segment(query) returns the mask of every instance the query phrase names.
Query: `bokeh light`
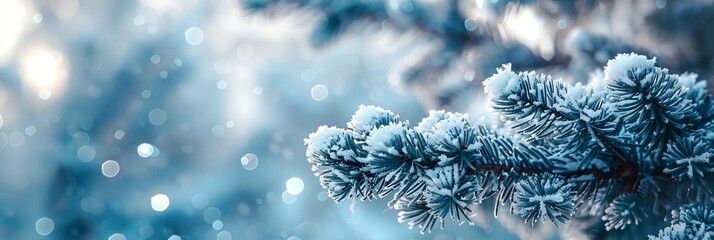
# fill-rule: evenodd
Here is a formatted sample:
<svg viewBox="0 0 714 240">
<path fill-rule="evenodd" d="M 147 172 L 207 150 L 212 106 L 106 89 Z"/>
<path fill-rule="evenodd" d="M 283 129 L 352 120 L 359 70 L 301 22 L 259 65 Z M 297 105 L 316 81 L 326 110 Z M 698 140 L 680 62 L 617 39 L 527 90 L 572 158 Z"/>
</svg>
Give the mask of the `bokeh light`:
<svg viewBox="0 0 714 240">
<path fill-rule="evenodd" d="M 287 192 L 293 195 L 297 195 L 301 193 L 302 192 L 304 188 L 304 184 L 301 178 L 294 177 L 289 179 L 285 182 Z"/>
<path fill-rule="evenodd" d="M 243 168 L 250 171 L 250 170 L 254 170 L 258 166 L 259 162 L 258 158 L 255 154 L 249 153 L 248 153 L 241 158 L 241 163 L 243 166 Z"/>
<path fill-rule="evenodd" d="M 50 235 L 53 231 L 55 226 L 53 220 L 49 218 L 43 217 L 36 221 L 35 225 L 36 231 L 39 235 L 45 236 Z"/>
<path fill-rule="evenodd" d="M 64 85 L 69 73 L 69 65 L 65 59 L 64 55 L 59 51 L 42 46 L 33 46 L 26 49 L 23 54 L 21 59 L 22 75 L 24 82 L 34 94 L 43 100 L 49 99 L 53 94 L 56 95 L 63 91 Z"/>
<path fill-rule="evenodd" d="M 164 194 L 157 194 L 151 197 L 151 206 L 154 211 L 161 212 L 165 211 L 169 206 L 170 204 L 170 200 L 168 196 Z"/>
<path fill-rule="evenodd" d="M 120 166 L 116 161 L 112 160 L 108 160 L 103 163 L 102 163 L 101 167 L 103 175 L 110 178 L 114 177 L 118 174 L 120 170 Z"/>
<path fill-rule="evenodd" d="M 311 88 L 311 94 L 312 98 L 316 101 L 322 101 L 326 99 L 328 95 L 328 89 L 325 85 L 319 84 L 317 84 Z"/>
<path fill-rule="evenodd" d="M 101 1 L 63 0 L 0 0 L 0 231 L 0 239 L 220 239 L 471 239 L 558 238 L 556 229 L 544 223 L 533 228 L 516 228 L 507 214 L 490 222 L 478 205 L 473 207 L 476 226 L 458 226 L 449 222 L 429 236 L 396 221 L 397 211 L 388 207 L 392 196 L 363 202 L 346 198 L 337 204 L 325 188 L 338 188 L 314 175 L 327 169 L 308 164 L 305 139 L 321 125 L 343 128 L 359 105 L 379 105 L 400 114 L 400 118 L 414 127 L 432 108 L 463 112 L 490 125 L 498 120 L 483 96 L 482 82 L 504 63 L 512 62 L 515 70 L 544 72 L 569 83 L 604 77 L 599 68 L 617 51 L 637 51 L 654 56 L 678 75 L 689 71 L 707 79 L 712 79 L 712 35 L 707 24 L 695 24 L 714 8 L 691 1 L 503 1 L 487 0 L 431 1 L 288 1 L 236 0 L 194 1 L 151 0 Z"/>
<path fill-rule="evenodd" d="M 198 45 L 202 42 L 204 37 L 203 33 L 201 29 L 196 27 L 191 27 L 185 31 L 185 38 L 186 42 L 190 45 Z"/>
<path fill-rule="evenodd" d="M 155 148 L 154 146 L 148 143 L 141 143 L 137 148 L 137 152 L 140 157 L 145 158 L 152 156 L 154 154 Z"/>
</svg>

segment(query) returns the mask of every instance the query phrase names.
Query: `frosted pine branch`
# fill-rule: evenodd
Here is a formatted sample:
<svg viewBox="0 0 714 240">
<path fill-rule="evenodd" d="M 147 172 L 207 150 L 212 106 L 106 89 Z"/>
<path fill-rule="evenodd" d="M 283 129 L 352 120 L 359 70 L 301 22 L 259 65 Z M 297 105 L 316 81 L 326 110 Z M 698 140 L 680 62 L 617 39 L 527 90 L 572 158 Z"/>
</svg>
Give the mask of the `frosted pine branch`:
<svg viewBox="0 0 714 240">
<path fill-rule="evenodd" d="M 507 64 L 483 83 L 491 104 L 508 127 L 525 138 L 505 135 L 484 125 L 470 122 L 467 114 L 433 111 L 414 128 L 391 112 L 375 106 L 360 106 L 346 129 L 322 126 L 306 139 L 308 160 L 323 186 L 336 202 L 349 198 L 367 200 L 393 195 L 389 206 L 398 210 L 398 220 L 420 228 L 422 233 L 430 232 L 437 222 L 442 226 L 450 219 L 459 223 L 473 224 L 472 216 L 483 210 L 481 205 L 488 201 L 495 203 L 494 216 L 502 205 L 531 225 L 548 220 L 558 225 L 576 222 L 613 234 L 635 229 L 639 226 L 663 226 L 658 215 L 682 205 L 680 219 L 671 226 L 660 231 L 658 238 L 683 235 L 701 237 L 710 235 L 714 228 L 714 217 L 708 206 L 714 199 L 711 191 L 714 151 L 714 129 L 712 101 L 707 92 L 706 82 L 694 80 L 692 75 L 675 75 L 655 66 L 655 60 L 632 54 L 624 54 L 608 62 L 603 87 L 596 89 L 580 83 L 573 85 L 534 72 L 514 73 Z M 689 203 L 702 203 L 707 206 L 695 207 Z"/>
</svg>

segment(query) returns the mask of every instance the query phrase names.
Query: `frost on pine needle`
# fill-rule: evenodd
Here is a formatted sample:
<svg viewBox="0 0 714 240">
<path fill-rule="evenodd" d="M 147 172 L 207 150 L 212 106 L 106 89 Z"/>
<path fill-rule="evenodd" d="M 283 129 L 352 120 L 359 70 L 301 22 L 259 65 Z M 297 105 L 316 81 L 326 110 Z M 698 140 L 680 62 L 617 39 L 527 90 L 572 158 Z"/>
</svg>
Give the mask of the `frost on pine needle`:
<svg viewBox="0 0 714 240">
<path fill-rule="evenodd" d="M 312 163 L 317 163 L 321 162 L 327 165 L 326 161 L 349 160 L 355 160 L 358 158 L 357 151 L 359 151 L 354 144 L 354 149 L 349 141 L 351 141 L 350 132 L 340 128 L 324 126 L 320 126 L 316 132 L 310 134 L 308 138 L 304 140 L 308 145 L 307 155 L 308 159 Z"/>
<path fill-rule="evenodd" d="M 614 112 L 620 116 L 626 128 L 637 134 L 641 134 L 639 144 L 650 145 L 648 152 L 656 155 L 657 161 L 665 151 L 668 142 L 682 138 L 696 127 L 702 119 L 702 113 L 696 109 L 708 106 L 708 97 L 702 96 L 693 97 L 698 99 L 690 99 L 688 94 L 689 88 L 679 81 L 681 76 L 670 74 L 668 70 L 654 66 L 655 59 L 648 59 L 644 56 L 632 54 L 622 54 L 609 62 L 605 70 L 606 77 L 604 90 L 612 103 Z M 652 163 L 660 165 L 660 160 Z M 692 80 L 684 80 L 686 84 Z"/>
<path fill-rule="evenodd" d="M 689 204 L 681 207 L 677 210 L 672 210 L 672 225 L 659 231 L 658 235 L 649 235 L 649 240 L 668 240 L 691 239 L 712 239 L 714 236 L 714 210 L 707 206 L 703 206 L 696 204 Z"/>
<path fill-rule="evenodd" d="M 477 137 L 474 129 L 470 125 L 468 121 L 468 115 L 456 114 L 449 114 L 449 116 L 433 125 L 432 130 L 432 134 L 429 138 L 430 150 L 432 155 L 437 156 L 440 166 L 450 165 L 454 163 L 460 163 L 464 166 L 473 168 L 471 161 L 477 157 L 478 153 L 477 150 L 483 145 L 477 141 Z"/>
<path fill-rule="evenodd" d="M 696 204 L 689 204 L 679 208 L 678 211 L 673 211 L 673 223 L 684 223 L 685 225 L 700 229 L 696 231 L 710 232 L 714 231 L 714 209 L 707 206 L 703 206 Z"/>
<path fill-rule="evenodd" d="M 327 190 L 329 196 L 336 201 L 340 201 L 346 198 L 360 198 L 365 199 L 372 198 L 374 193 L 371 189 L 367 188 L 370 184 L 363 170 L 363 164 L 358 160 L 367 155 L 360 146 L 356 144 L 350 131 L 334 127 L 320 126 L 317 131 L 309 135 L 305 142 L 308 145 L 306 153 L 308 160 L 313 166 L 313 170 L 320 180 L 320 184 Z"/>
<path fill-rule="evenodd" d="M 432 127 L 438 122 L 445 119 L 447 117 L 446 114 L 448 113 L 443 110 L 430 110 L 428 116 L 422 119 L 419 123 L 415 128 L 415 129 L 424 133 L 432 133 Z"/>
<path fill-rule="evenodd" d="M 673 142 L 668 145 L 668 150 L 664 155 L 664 159 L 666 167 L 663 172 L 670 174 L 675 178 L 681 181 L 689 182 L 692 187 L 706 187 L 705 173 L 714 172 L 714 141 L 698 139 L 691 137 L 678 142 Z"/>
<path fill-rule="evenodd" d="M 650 240 L 672 240 L 689 239 L 687 238 L 686 229 L 686 225 L 682 223 L 678 223 L 660 230 L 657 236 L 649 235 L 648 238 Z"/>
<path fill-rule="evenodd" d="M 518 214 L 524 218 L 526 223 L 530 221 L 532 226 L 539 221 L 544 222 L 547 216 L 554 224 L 565 223 L 570 217 L 574 208 L 572 201 L 573 196 L 575 192 L 571 190 L 571 185 L 566 183 L 563 179 L 547 175 L 541 176 L 532 176 L 519 182 L 516 186 L 514 196 L 514 201 L 513 205 L 514 213 Z"/>
<path fill-rule="evenodd" d="M 391 124 L 399 121 L 399 116 L 391 112 L 380 107 L 374 106 L 368 106 L 360 105 L 358 109 L 352 117 L 351 121 L 346 124 L 352 130 L 359 134 L 364 136 L 368 135 L 374 129 L 378 128 L 382 126 Z"/>
<path fill-rule="evenodd" d="M 585 86 L 581 85 L 583 84 L 579 82 L 569 88 L 569 91 L 563 95 L 565 102 L 574 106 L 579 106 L 585 103 L 586 100 L 588 95 L 590 95 Z"/>
<path fill-rule="evenodd" d="M 465 171 L 459 165 L 455 164 L 444 167 L 439 167 L 425 172 L 428 177 L 425 192 L 425 200 L 432 213 L 442 222 L 448 217 L 455 220 L 460 223 L 465 222 L 473 224 L 468 215 L 473 211 L 467 206 L 475 201 L 473 193 L 476 187 L 476 178 L 471 175 L 466 175 Z"/>
<path fill-rule="evenodd" d="M 390 205 L 394 204 L 401 197 L 423 188 L 424 183 L 421 177 L 426 166 L 432 165 L 431 158 L 426 152 L 427 145 L 423 135 L 419 132 L 408 128 L 405 123 L 399 123 L 387 125 L 373 130 L 364 143 L 364 148 L 369 154 L 361 160 L 367 165 L 363 168 L 375 175 L 379 180 L 382 189 L 387 192 L 396 191 L 395 196 Z"/>
<path fill-rule="evenodd" d="M 656 62 L 656 59 L 648 59 L 644 56 L 632 53 L 628 54 L 618 54 L 615 58 L 608 61 L 604 69 L 605 77 L 605 82 L 610 82 L 618 80 L 626 80 L 628 85 L 634 86 L 635 83 L 629 80 L 628 77 L 629 73 L 635 71 L 640 71 L 644 69 L 653 68 Z"/>
<path fill-rule="evenodd" d="M 625 194 L 615 198 L 613 202 L 605 209 L 605 214 L 602 218 L 605 223 L 605 229 L 609 231 L 615 229 L 623 229 L 628 225 L 637 225 L 647 217 L 647 214 L 642 206 L 641 197 L 634 194 Z"/>
<path fill-rule="evenodd" d="M 499 208 L 508 208 L 510 213 L 522 217 L 529 226 L 550 220 L 556 227 L 572 223 L 597 230 L 595 237 L 622 237 L 627 231 L 636 233 L 645 227 L 654 235 L 659 228 L 658 236 L 650 235 L 651 239 L 684 236 L 688 239 L 703 239 L 714 234 L 714 215 L 707 204 L 714 202 L 712 173 L 714 169 L 714 106 L 705 81 L 696 80 L 696 75 L 673 75 L 666 69 L 656 67 L 653 59 L 633 54 L 623 54 L 608 62 L 603 84 L 569 84 L 546 75 L 529 72 L 514 73 L 507 64 L 484 82 L 484 90 L 488 93 L 489 103 L 510 130 L 469 123 L 467 114 L 433 110 L 413 128 L 406 122 L 400 122 L 396 114 L 375 106 L 360 106 L 346 129 L 321 127 L 306 139 L 308 161 L 330 196 L 338 202 L 346 198 L 365 200 L 393 196 L 388 206 L 397 210 L 398 220 L 427 234 L 438 223 L 443 227 L 448 217 L 459 223 L 473 223 L 470 218 L 483 210 L 484 206 L 493 206 L 493 213 L 497 216 Z M 660 214 L 683 205 L 671 226 L 663 226 Z"/>
<path fill-rule="evenodd" d="M 518 91 L 520 82 L 519 83 L 518 75 L 511 70 L 511 64 L 506 64 L 497 69 L 498 73 L 487 79 L 483 83 L 485 92 L 491 97 L 505 95 Z"/>
</svg>

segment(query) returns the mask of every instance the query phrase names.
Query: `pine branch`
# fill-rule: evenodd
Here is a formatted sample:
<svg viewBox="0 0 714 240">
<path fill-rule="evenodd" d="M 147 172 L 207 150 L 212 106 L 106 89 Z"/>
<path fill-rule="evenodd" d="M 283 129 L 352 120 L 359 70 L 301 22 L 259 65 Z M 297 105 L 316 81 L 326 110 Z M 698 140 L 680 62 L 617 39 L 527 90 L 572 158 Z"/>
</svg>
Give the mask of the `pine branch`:
<svg viewBox="0 0 714 240">
<path fill-rule="evenodd" d="M 714 168 L 714 128 L 711 99 L 698 87 L 688 94 L 689 86 L 701 85 L 668 73 L 654 66 L 654 61 L 634 55 L 622 55 L 608 63 L 605 90 L 593 89 L 580 84 L 572 85 L 533 72 L 516 74 L 506 65 L 484 83 L 492 105 L 511 129 L 526 136 L 526 141 L 513 140 L 520 138 L 503 134 L 482 124 L 471 125 L 466 114 L 432 111 L 415 128 L 400 120 L 398 115 L 378 107 L 361 106 L 344 129 L 322 126 L 306 140 L 308 160 L 323 186 L 336 202 L 348 198 L 368 200 L 394 194 L 389 206 L 399 210 L 399 221 L 421 228 L 422 233 L 430 232 L 438 221 L 442 227 L 447 219 L 472 224 L 471 216 L 484 201 L 493 201 L 495 217 L 500 205 L 508 205 L 510 213 L 519 215 L 532 224 L 548 219 L 557 225 L 596 216 L 603 221 L 599 227 L 606 231 L 627 229 L 642 222 L 651 223 L 650 216 L 658 213 L 645 211 L 646 207 L 668 210 L 691 201 L 689 194 L 678 194 L 683 191 L 694 192 L 698 201 L 714 202 L 710 185 Z M 692 229 L 690 221 L 684 225 L 675 225 L 660 233 L 666 235 L 684 229 Z M 709 212 L 697 209 L 689 219 L 700 219 Z M 697 230 L 711 231 L 708 222 Z M 659 186 L 665 181 L 670 186 Z"/>
<path fill-rule="evenodd" d="M 663 240 L 686 239 L 711 239 L 714 235 L 714 210 L 707 206 L 703 206 L 696 204 L 691 204 L 680 207 L 677 211 L 672 211 L 672 225 L 659 231 L 658 236 L 649 235 L 649 240 Z"/>
<path fill-rule="evenodd" d="M 628 55 L 620 55 L 616 58 L 609 61 L 605 69 L 605 85 L 604 89 L 613 102 L 613 110 L 621 116 L 628 129 L 638 137 L 638 142 L 648 148 L 648 152 L 653 152 L 655 155 L 653 164 L 657 166 L 662 165 L 658 159 L 666 150 L 666 145 L 670 141 L 683 136 L 692 130 L 691 128 L 701 120 L 699 113 L 695 111 L 696 105 L 685 96 L 688 90 L 679 81 L 679 76 L 669 74 L 668 70 L 655 67 L 655 60 L 633 54 Z"/>
<path fill-rule="evenodd" d="M 534 72 L 523 73 L 517 74 L 510 70 L 510 65 L 505 65 L 495 75 L 484 81 L 485 90 L 489 95 L 492 107 L 501 114 L 502 118 L 518 133 L 530 136 L 529 141 L 539 140 L 545 138 L 557 143 L 564 138 L 567 143 L 561 149 L 572 152 L 588 150 L 597 151 L 595 144 L 615 154 L 616 158 L 616 164 L 625 165 L 631 161 L 623 154 L 621 149 L 612 143 L 613 139 L 605 136 L 614 136 L 619 129 L 618 122 L 609 107 L 609 103 L 602 103 L 603 94 L 578 84 L 571 86 L 559 80 L 553 80 L 550 76 L 538 75 Z"/>
</svg>

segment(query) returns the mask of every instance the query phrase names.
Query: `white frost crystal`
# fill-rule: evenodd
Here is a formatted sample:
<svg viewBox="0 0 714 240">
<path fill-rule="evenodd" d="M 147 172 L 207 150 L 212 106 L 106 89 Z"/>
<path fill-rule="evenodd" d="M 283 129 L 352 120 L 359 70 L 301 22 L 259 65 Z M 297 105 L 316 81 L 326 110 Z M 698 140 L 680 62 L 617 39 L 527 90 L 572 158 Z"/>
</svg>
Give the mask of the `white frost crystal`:
<svg viewBox="0 0 714 240">
<path fill-rule="evenodd" d="M 347 123 L 348 127 L 358 133 L 362 134 L 367 135 L 375 128 L 393 123 L 398 121 L 399 116 L 388 110 L 375 106 L 371 106 L 360 105 L 359 108 L 352 117 L 351 121 Z"/>
<path fill-rule="evenodd" d="M 638 69 L 653 68 L 656 62 L 656 58 L 649 59 L 645 56 L 632 53 L 628 54 L 620 54 L 613 59 L 608 61 L 607 65 L 605 67 L 605 82 L 610 82 L 618 79 L 623 80 L 627 79 L 627 72 L 632 69 Z"/>
<path fill-rule="evenodd" d="M 491 97 L 496 97 L 518 91 L 520 87 L 519 76 L 515 72 L 511 71 L 511 64 L 504 64 L 501 68 L 497 69 L 498 73 L 487 79 L 483 82 L 485 90 Z"/>
</svg>

